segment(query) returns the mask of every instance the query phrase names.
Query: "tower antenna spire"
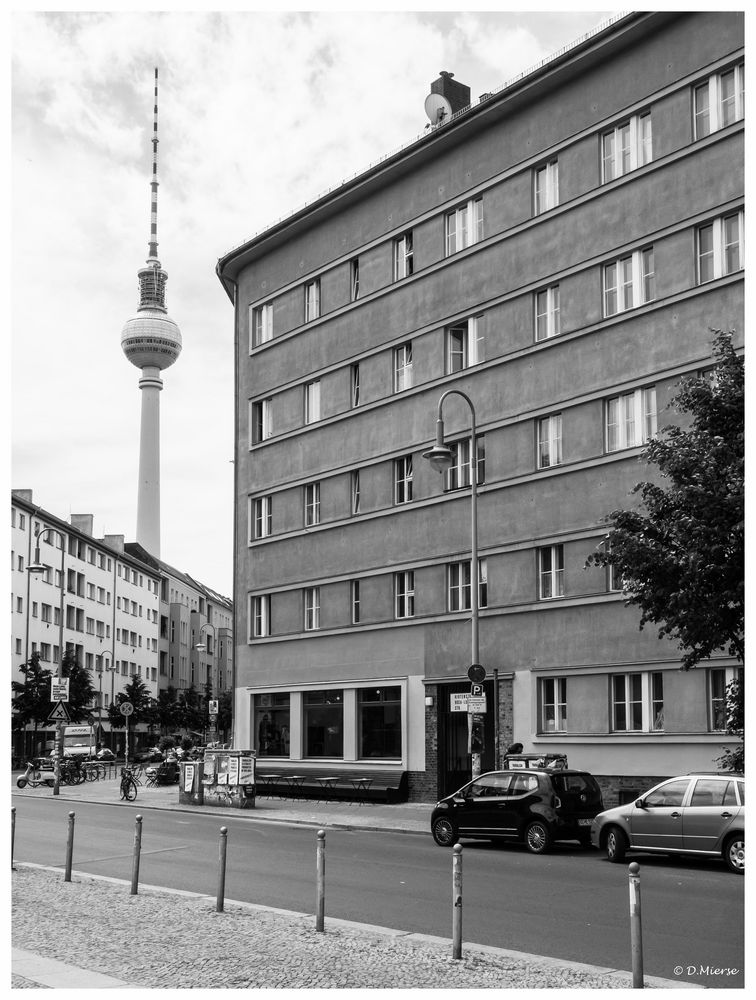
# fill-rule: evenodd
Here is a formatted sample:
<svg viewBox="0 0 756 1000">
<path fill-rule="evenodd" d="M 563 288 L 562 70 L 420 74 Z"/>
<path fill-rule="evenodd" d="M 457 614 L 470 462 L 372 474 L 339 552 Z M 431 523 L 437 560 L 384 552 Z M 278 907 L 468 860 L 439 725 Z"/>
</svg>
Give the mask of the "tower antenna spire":
<svg viewBox="0 0 756 1000">
<path fill-rule="evenodd" d="M 158 150 L 158 67 L 154 69 L 154 98 L 152 143 L 153 149 L 151 189 L 151 213 L 150 230 L 149 251 L 148 255 L 149 261 L 158 261 L 157 218 L 158 179 L 157 172 Z"/>
</svg>

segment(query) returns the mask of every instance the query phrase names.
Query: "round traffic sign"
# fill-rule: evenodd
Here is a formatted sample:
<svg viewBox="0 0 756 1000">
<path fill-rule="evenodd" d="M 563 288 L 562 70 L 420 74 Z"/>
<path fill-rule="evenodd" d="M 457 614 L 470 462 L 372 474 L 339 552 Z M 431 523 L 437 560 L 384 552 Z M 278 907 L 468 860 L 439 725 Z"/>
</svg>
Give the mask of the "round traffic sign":
<svg viewBox="0 0 756 1000">
<path fill-rule="evenodd" d="M 124 716 L 130 716 L 134 711 L 134 707 L 132 703 L 126 701 L 121 704 L 119 709 L 121 714 Z"/>
<path fill-rule="evenodd" d="M 480 664 L 471 664 L 468 670 L 468 678 L 474 683 L 481 683 L 485 680 L 486 674 L 485 668 Z"/>
</svg>

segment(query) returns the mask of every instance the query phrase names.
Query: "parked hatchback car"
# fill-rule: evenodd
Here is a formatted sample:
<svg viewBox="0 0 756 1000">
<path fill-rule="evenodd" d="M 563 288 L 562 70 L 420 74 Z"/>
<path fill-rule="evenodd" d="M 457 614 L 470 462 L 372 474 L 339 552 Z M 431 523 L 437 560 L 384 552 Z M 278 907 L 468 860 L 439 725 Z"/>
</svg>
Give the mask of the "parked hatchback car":
<svg viewBox="0 0 756 1000">
<path fill-rule="evenodd" d="M 605 851 L 609 861 L 619 862 L 624 859 L 628 850 L 639 850 L 657 853 L 722 857 L 732 872 L 744 874 L 745 781 L 744 775 L 731 772 L 697 773 L 668 779 L 655 786 L 635 801 L 603 812 L 596 816 L 591 828 L 591 838 L 593 845 Z"/>
<path fill-rule="evenodd" d="M 529 851 L 536 854 L 546 853 L 554 841 L 577 840 L 585 846 L 590 846 L 590 829 L 593 818 L 603 809 L 601 791 L 594 777 L 587 772 L 569 769 L 551 770 L 547 768 L 519 768 L 515 770 L 492 771 L 475 778 L 457 791 L 438 802 L 431 815 L 431 831 L 435 842 L 441 846 L 451 846 L 460 838 L 507 840 L 524 843 Z"/>
</svg>

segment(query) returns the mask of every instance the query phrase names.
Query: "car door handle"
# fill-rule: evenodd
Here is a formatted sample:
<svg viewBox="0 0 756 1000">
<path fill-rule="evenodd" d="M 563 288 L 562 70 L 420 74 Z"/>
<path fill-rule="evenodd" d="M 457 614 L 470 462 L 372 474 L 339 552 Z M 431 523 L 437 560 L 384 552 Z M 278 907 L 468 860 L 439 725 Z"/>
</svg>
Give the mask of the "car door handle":
<svg viewBox="0 0 756 1000">
<path fill-rule="evenodd" d="M 727 819 L 732 818 L 732 813 L 728 811 L 724 811 L 721 815 L 722 817 Z"/>
<path fill-rule="evenodd" d="M 681 818 L 681 813 L 680 813 L 676 811 L 670 814 L 671 819 L 672 818 L 676 818 L 675 819 Z"/>
</svg>

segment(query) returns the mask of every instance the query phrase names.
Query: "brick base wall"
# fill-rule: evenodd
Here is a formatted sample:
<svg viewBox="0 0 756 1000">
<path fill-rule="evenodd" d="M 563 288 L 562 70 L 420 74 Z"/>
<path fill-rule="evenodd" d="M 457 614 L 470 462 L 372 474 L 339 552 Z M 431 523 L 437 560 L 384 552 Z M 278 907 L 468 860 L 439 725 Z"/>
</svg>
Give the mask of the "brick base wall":
<svg viewBox="0 0 756 1000">
<path fill-rule="evenodd" d="M 594 775 L 601 789 L 604 808 L 608 809 L 634 800 L 655 785 L 664 780 L 667 776 L 632 776 L 610 775 Z"/>
</svg>

